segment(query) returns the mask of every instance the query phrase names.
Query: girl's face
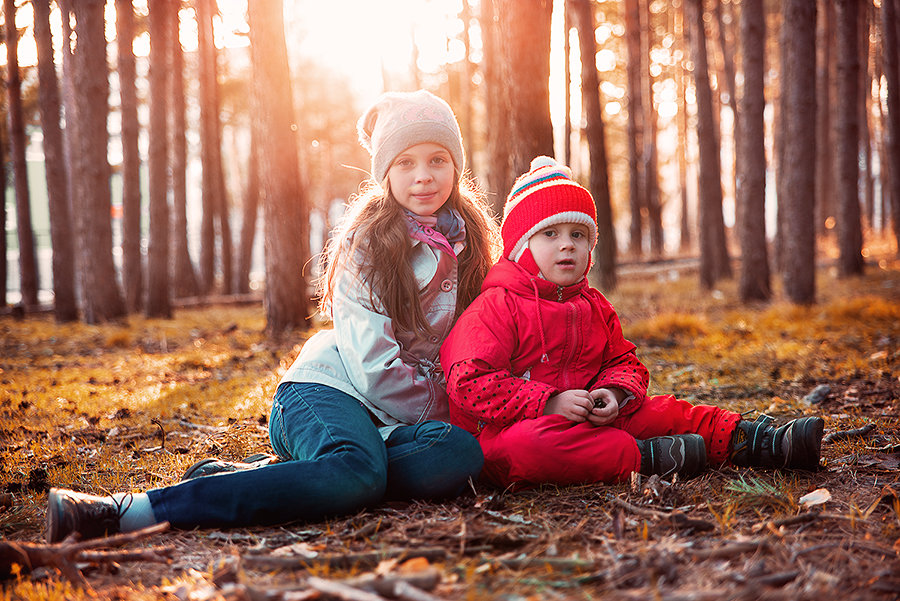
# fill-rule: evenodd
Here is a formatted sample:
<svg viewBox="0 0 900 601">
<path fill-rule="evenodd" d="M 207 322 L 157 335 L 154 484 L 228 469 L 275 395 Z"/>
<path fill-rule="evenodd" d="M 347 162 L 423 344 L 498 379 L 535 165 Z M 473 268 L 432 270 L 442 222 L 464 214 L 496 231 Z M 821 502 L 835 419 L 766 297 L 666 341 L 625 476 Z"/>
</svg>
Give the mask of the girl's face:
<svg viewBox="0 0 900 601">
<path fill-rule="evenodd" d="M 455 182 L 455 169 L 450 152 L 441 145 L 428 142 L 412 146 L 401 153 L 395 158 L 388 171 L 388 179 L 391 193 L 401 206 L 415 214 L 422 216 L 428 216 L 437 212 L 449 198 Z"/>
<path fill-rule="evenodd" d="M 586 273 L 590 251 L 589 232 L 586 225 L 571 223 L 561 223 L 542 229 L 529 239 L 528 246 L 537 265 L 545 279 L 561 286 L 567 286 L 579 282 Z"/>
</svg>

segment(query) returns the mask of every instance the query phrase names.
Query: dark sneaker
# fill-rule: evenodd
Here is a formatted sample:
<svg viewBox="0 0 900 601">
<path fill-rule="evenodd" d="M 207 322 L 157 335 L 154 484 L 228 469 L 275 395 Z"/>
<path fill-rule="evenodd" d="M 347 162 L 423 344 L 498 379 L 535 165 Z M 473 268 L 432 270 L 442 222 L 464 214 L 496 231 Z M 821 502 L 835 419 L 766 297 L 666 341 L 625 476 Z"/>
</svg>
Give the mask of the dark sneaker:
<svg viewBox="0 0 900 601">
<path fill-rule="evenodd" d="M 249 456 L 242 462 L 230 462 L 221 460 L 214 458 L 208 458 L 200 460 L 188 468 L 181 479 L 183 481 L 199 477 L 207 476 L 215 474 L 232 472 L 254 468 L 278 462 L 279 458 L 276 456 L 264 453 L 258 453 Z"/>
<path fill-rule="evenodd" d="M 819 417 L 804 417 L 793 420 L 777 428 L 771 425 L 773 418 L 761 414 L 754 422 L 741 420 L 738 424 L 732 436 L 731 462 L 736 465 L 746 467 L 764 467 L 816 471 L 819 466 L 824 425 L 824 420 Z"/>
<path fill-rule="evenodd" d="M 698 434 L 682 434 L 678 435 L 663 436 L 637 441 L 641 454 L 641 466 L 640 473 L 647 475 L 658 475 L 663 478 L 670 478 L 676 474 L 683 479 L 693 478 L 698 475 L 706 468 L 707 462 L 705 443 L 703 437 Z"/>
<path fill-rule="evenodd" d="M 75 532 L 83 540 L 102 537 L 118 533 L 120 529 L 120 517 L 127 508 L 127 500 L 122 503 L 117 502 L 110 497 L 103 497 L 55 488 L 51 488 L 48 498 L 45 538 L 50 543 L 57 543 Z"/>
</svg>

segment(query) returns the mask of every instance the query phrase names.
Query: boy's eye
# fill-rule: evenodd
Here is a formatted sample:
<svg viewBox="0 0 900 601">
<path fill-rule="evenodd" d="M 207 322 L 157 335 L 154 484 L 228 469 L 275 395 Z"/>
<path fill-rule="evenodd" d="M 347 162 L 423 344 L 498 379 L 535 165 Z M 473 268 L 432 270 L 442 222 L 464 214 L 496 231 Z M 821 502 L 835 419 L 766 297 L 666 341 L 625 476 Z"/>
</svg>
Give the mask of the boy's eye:
<svg viewBox="0 0 900 601">
<path fill-rule="evenodd" d="M 552 237 L 556 235 L 556 234 L 555 230 L 549 229 L 544 231 L 544 235 L 547 237 Z"/>
<path fill-rule="evenodd" d="M 437 156 L 439 157 L 434 157 L 432 160 L 433 163 L 438 164 L 443 164 L 447 162 L 445 158 L 443 157 Z"/>
<path fill-rule="evenodd" d="M 572 237 L 575 238 L 580 238 L 584 237 L 584 233 L 580 231 L 577 230 L 572 232 Z"/>
</svg>

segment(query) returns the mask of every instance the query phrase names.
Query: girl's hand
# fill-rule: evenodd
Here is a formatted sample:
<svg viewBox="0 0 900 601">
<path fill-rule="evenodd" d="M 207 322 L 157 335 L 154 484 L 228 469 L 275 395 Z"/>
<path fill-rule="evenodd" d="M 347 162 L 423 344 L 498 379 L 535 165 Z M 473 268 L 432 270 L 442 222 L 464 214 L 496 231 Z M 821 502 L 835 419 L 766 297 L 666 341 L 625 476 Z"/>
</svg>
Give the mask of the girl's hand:
<svg viewBox="0 0 900 601">
<path fill-rule="evenodd" d="M 609 425 L 618 417 L 619 411 L 619 396 L 617 392 L 622 394 L 623 399 L 625 395 L 624 391 L 600 388 L 589 393 L 592 400 L 592 407 L 586 419 L 595 426 Z"/>
<path fill-rule="evenodd" d="M 594 402 L 589 392 L 585 390 L 566 390 L 550 397 L 545 406 L 544 415 L 556 414 L 561 415 L 574 422 L 582 422 L 586 420 Z"/>
</svg>

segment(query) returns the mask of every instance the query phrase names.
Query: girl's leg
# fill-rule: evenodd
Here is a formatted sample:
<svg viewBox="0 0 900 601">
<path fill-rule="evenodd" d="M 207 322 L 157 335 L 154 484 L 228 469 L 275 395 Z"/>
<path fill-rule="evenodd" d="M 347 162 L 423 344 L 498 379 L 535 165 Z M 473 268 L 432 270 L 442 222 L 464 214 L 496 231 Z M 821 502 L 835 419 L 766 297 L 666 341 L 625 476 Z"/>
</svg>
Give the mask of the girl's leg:
<svg viewBox="0 0 900 601">
<path fill-rule="evenodd" d="M 458 427 L 439 421 L 428 421 L 417 425 L 397 427 L 390 435 L 386 442 L 388 456 L 387 497 L 393 499 L 432 498 L 451 497 L 460 494 L 470 477 L 477 478 L 483 463 L 483 457 L 479 444 L 472 435 Z"/>
<path fill-rule="evenodd" d="M 276 391 L 270 422 L 270 439 L 276 451 L 285 461 L 253 469 L 217 474 L 185 481 L 175 485 L 148 491 L 155 516 L 159 521 L 168 521 L 178 528 L 256 526 L 303 520 L 314 521 L 329 515 L 346 514 L 378 501 L 383 497 L 386 485 L 387 457 L 385 446 L 366 409 L 356 400 L 344 393 L 326 386 L 302 383 L 285 383 Z"/>
<path fill-rule="evenodd" d="M 728 458 L 730 441 L 737 424 L 740 420 L 740 414 L 709 405 L 694 405 L 687 401 L 679 399 L 672 395 L 660 395 L 646 398 L 636 412 L 621 417 L 612 424 L 641 440 L 659 436 L 694 433 L 701 435 L 704 439 L 708 459 L 711 464 L 720 464 Z"/>
<path fill-rule="evenodd" d="M 586 422 L 574 423 L 559 415 L 550 415 L 518 422 L 502 430 L 485 428 L 479 438 L 485 457 L 484 476 L 500 486 L 535 483 L 569 484 L 598 482 L 614 483 L 623 481 L 640 468 L 641 455 L 634 437 L 624 431 L 611 427 L 596 427 Z"/>
</svg>

